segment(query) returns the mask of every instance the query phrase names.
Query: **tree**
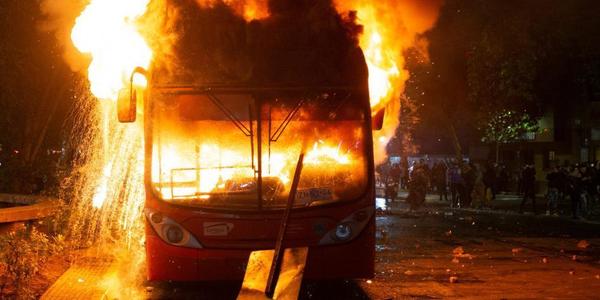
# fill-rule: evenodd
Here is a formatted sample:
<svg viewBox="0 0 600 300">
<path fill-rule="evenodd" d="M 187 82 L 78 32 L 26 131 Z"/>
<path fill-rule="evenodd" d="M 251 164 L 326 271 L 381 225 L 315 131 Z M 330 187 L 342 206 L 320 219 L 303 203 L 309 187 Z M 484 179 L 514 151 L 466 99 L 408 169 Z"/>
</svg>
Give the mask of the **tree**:
<svg viewBox="0 0 600 300">
<path fill-rule="evenodd" d="M 60 130 L 69 107 L 73 102 L 74 87 L 76 75 L 66 65 L 62 56 L 62 51 L 52 32 L 48 32 L 40 30 L 41 13 L 38 1 L 26 1 L 9 0 L 0 2 L 0 87 L 0 131 L 0 142 L 4 155 L 1 178 L 12 181 L 3 187 L 11 192 L 28 192 L 28 188 L 18 187 L 32 178 L 32 172 L 43 173 L 42 161 L 47 157 L 41 156 L 45 147 L 61 145 Z"/>
<path fill-rule="evenodd" d="M 487 122 L 483 126 L 482 130 L 483 134 L 482 141 L 496 144 L 495 145 L 495 154 L 496 162 L 499 162 L 499 151 L 500 145 L 521 140 L 525 134 L 537 132 L 538 128 L 537 121 L 529 116 L 527 113 L 521 113 L 504 109 L 500 111 L 492 114 L 487 117 Z"/>
</svg>

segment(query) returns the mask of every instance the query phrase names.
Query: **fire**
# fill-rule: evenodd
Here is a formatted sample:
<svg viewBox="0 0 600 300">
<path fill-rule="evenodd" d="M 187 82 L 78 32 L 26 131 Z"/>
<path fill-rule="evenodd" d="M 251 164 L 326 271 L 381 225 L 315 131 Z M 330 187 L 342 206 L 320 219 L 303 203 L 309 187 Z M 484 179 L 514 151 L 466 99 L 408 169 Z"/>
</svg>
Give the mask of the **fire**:
<svg viewBox="0 0 600 300">
<path fill-rule="evenodd" d="M 384 39 L 381 34 L 379 28 L 381 25 L 375 22 L 372 23 L 368 22 L 370 26 L 364 27 L 364 33 L 360 41 L 361 47 L 364 51 L 369 71 L 369 89 L 372 108 L 384 106 L 387 102 L 392 100 L 394 88 L 398 87 L 398 80 L 401 80 L 397 61 L 398 57 L 394 54 L 392 49 L 388 48 L 383 42 L 390 42 Z M 373 21 L 377 19 L 373 7 L 369 7 L 363 10 L 364 14 L 360 14 L 359 17 Z"/>
<path fill-rule="evenodd" d="M 116 100 L 119 90 L 126 86 L 129 81 L 131 73 L 137 66 L 148 68 L 152 59 L 152 51 L 141 34 L 137 22 L 146 12 L 150 0 L 130 0 L 126 1 L 112 0 L 92 0 L 77 18 L 71 33 L 71 39 L 74 46 L 81 52 L 89 55 L 91 59 L 88 69 L 88 78 L 92 94 L 100 99 L 109 100 Z M 109 186 L 114 185 L 111 181 L 120 180 L 113 176 L 114 170 L 124 166 L 115 166 L 116 157 L 112 157 L 109 148 L 113 143 L 120 143 L 115 140 L 116 128 L 111 128 L 109 119 L 114 117 L 107 108 L 103 108 L 102 119 L 104 166 L 91 202 L 95 208 L 101 208 L 109 195 Z M 137 85 L 145 86 L 146 82 L 135 79 Z M 141 137 L 140 133 L 132 135 Z M 128 155 L 128 153 L 121 153 L 121 155 Z"/>
<path fill-rule="evenodd" d="M 80 52 L 91 55 L 91 62 L 88 69 L 88 80 L 90 81 L 92 94 L 101 99 L 116 99 L 119 91 L 128 82 L 132 71 L 138 66 L 148 68 L 152 58 L 152 52 L 145 40 L 140 34 L 136 24 L 137 20 L 145 13 L 150 0 L 130 0 L 126 1 L 114 0 L 92 0 L 77 19 L 71 33 L 71 41 Z"/>
<path fill-rule="evenodd" d="M 255 20 L 259 20 L 267 18 L 269 15 L 268 5 L 268 1 L 264 0 L 196 0 L 199 6 L 204 8 L 209 7 L 214 7 L 216 4 L 223 3 L 227 5 L 232 8 L 235 13 L 242 17 L 248 22 Z"/>
<path fill-rule="evenodd" d="M 266 1 L 256 0 L 251 1 L 245 1 L 243 9 L 243 16 L 246 21 L 258 20 L 263 19 L 269 16 L 269 12 L 268 10 Z"/>
<path fill-rule="evenodd" d="M 340 149 L 341 143 L 337 147 L 328 145 L 324 141 L 320 140 L 314 143 L 312 150 L 307 153 L 305 159 L 305 164 L 319 164 L 323 165 L 332 164 L 346 165 L 350 163 L 350 158 L 348 154 L 342 153 L 341 154 Z"/>
<path fill-rule="evenodd" d="M 92 203 L 93 207 L 97 208 L 101 208 L 104 202 L 107 197 L 108 191 L 107 192 L 108 186 L 108 181 L 111 175 L 112 167 L 112 161 L 104 166 L 102 176 L 94 194 L 92 199 Z"/>
<path fill-rule="evenodd" d="M 152 178 L 153 183 L 159 186 L 159 191 L 163 199 L 184 198 L 210 192 L 224 187 L 226 181 L 233 179 L 252 178 L 255 172 L 247 165 L 248 157 L 244 154 L 246 149 L 231 147 L 224 149 L 215 144 L 206 143 L 197 147 L 197 155 L 191 155 L 181 152 L 182 146 L 172 144 L 163 146 L 161 150 L 161 163 L 153 163 Z M 347 152 L 341 150 L 341 144 L 334 146 L 320 139 L 306 153 L 304 162 L 306 166 L 317 166 L 321 168 L 351 167 L 355 166 L 356 160 Z M 262 158 L 264 168 L 262 173 L 263 177 L 269 177 L 278 178 L 284 186 L 291 184 L 290 180 L 297 157 L 288 153 L 276 152 L 269 155 L 265 153 Z M 208 199 L 209 195 L 202 195 L 200 199 Z M 155 161 L 158 155 L 155 151 Z"/>
<path fill-rule="evenodd" d="M 360 46 L 364 53 L 369 72 L 369 88 L 371 104 L 374 113 L 381 108 L 386 108 L 386 113 L 382 130 L 374 133 L 375 162 L 383 162 L 387 156 L 386 149 L 388 143 L 393 136 L 399 124 L 400 112 L 400 99 L 404 91 L 404 84 L 409 77 L 409 73 L 405 68 L 404 51 L 412 47 L 418 46 L 419 36 L 434 25 L 442 0 L 383 0 L 379 1 L 359 0 L 334 0 L 336 8 L 342 15 L 350 11 L 355 11 L 359 22 L 363 27 L 363 32 L 359 40 Z M 426 49 L 421 49 L 426 54 Z"/>
</svg>

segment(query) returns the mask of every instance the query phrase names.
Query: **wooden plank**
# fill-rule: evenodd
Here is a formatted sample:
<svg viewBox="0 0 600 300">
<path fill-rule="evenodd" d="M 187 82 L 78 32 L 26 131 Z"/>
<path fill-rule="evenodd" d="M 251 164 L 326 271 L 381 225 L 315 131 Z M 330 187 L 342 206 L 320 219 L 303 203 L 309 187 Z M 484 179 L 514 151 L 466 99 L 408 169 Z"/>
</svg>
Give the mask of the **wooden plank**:
<svg viewBox="0 0 600 300">
<path fill-rule="evenodd" d="M 272 299 L 287 300 L 292 300 L 298 298 L 308 254 L 308 247 L 292 248 L 285 249 L 275 291 Z M 250 256 L 241 290 L 236 300 L 256 300 L 271 299 L 265 295 L 265 291 L 275 250 L 263 250 L 261 251 L 253 251 Z"/>
<path fill-rule="evenodd" d="M 57 199 L 53 199 L 51 200 L 45 200 L 39 203 L 29 205 L 6 208 L 0 209 L 0 223 L 8 223 L 26 221 L 38 219 L 50 216 L 55 214 L 60 211 L 61 201 Z"/>
</svg>

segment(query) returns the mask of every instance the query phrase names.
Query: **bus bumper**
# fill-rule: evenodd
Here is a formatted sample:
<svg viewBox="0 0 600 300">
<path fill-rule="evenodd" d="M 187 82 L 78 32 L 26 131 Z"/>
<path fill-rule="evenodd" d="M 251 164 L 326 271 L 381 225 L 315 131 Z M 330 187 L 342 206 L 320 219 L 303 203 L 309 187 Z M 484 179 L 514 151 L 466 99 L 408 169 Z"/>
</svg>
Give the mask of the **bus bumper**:
<svg viewBox="0 0 600 300">
<path fill-rule="evenodd" d="M 198 281 L 221 280 L 243 280 L 245 269 L 251 251 L 243 249 L 198 249 L 173 246 L 168 244 L 155 235 L 149 234 L 146 238 L 146 245 L 148 280 L 153 281 Z M 374 273 L 374 254 L 375 224 L 374 218 L 357 238 L 348 243 L 326 246 L 310 247 L 305 272 L 305 279 L 339 279 L 372 278 Z"/>
</svg>

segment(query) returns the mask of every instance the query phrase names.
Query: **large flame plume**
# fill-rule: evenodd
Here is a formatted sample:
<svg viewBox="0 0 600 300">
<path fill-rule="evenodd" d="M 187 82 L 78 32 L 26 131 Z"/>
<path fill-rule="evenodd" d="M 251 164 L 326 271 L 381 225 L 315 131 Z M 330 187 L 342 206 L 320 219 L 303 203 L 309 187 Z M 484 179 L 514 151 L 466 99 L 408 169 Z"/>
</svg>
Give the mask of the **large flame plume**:
<svg viewBox="0 0 600 300">
<path fill-rule="evenodd" d="M 71 38 L 76 48 L 81 52 L 91 56 L 91 62 L 88 69 L 88 77 L 93 95 L 101 99 L 115 99 L 120 89 L 124 87 L 127 82 L 132 71 L 138 66 L 148 68 L 152 57 L 152 52 L 136 25 L 136 21 L 145 13 L 150 0 L 130 0 L 126 1 L 114 0 L 94 0 L 88 4 L 76 21 L 71 34 Z"/>
<path fill-rule="evenodd" d="M 360 45 L 365 55 L 369 71 L 369 85 L 372 111 L 386 108 L 383 130 L 374 132 L 375 161 L 380 163 L 387 158 L 386 147 L 389 141 L 394 135 L 399 124 L 400 112 L 400 99 L 404 91 L 404 85 L 409 77 L 409 73 L 405 68 L 404 52 L 409 48 L 422 46 L 427 43 L 420 43 L 420 35 L 432 27 L 436 20 L 443 0 L 383 0 L 379 1 L 361 0 L 335 0 L 336 7 L 340 13 L 347 14 L 352 11 L 356 12 L 357 22 L 363 26 L 363 32 L 360 38 Z M 420 49 L 422 53 L 427 53 L 427 49 Z"/>
<path fill-rule="evenodd" d="M 118 291 L 119 295 L 110 295 L 119 298 L 130 298 L 139 295 L 139 282 L 143 281 L 144 235 L 142 212 L 145 195 L 143 180 L 143 144 L 141 124 L 126 125 L 117 123 L 115 101 L 120 89 L 127 85 L 132 71 L 137 66 L 148 68 L 153 57 L 153 53 L 142 33 L 141 17 L 146 15 L 150 0 L 92 0 L 83 5 L 81 1 L 67 0 L 48 0 L 41 3 L 41 9 L 48 16 L 43 28 L 53 30 L 65 49 L 65 58 L 74 71 L 79 71 L 87 75 L 87 84 L 82 84 L 76 115 L 76 127 L 72 133 L 79 159 L 75 159 L 73 174 L 68 178 L 73 190 L 66 195 L 70 199 L 72 208 L 67 233 L 75 248 L 94 244 L 99 257 L 110 256 L 127 270 L 120 275 L 113 274 L 104 280 L 98 284 L 111 283 L 111 291 Z M 135 82 L 142 86 L 146 82 Z"/>
</svg>

